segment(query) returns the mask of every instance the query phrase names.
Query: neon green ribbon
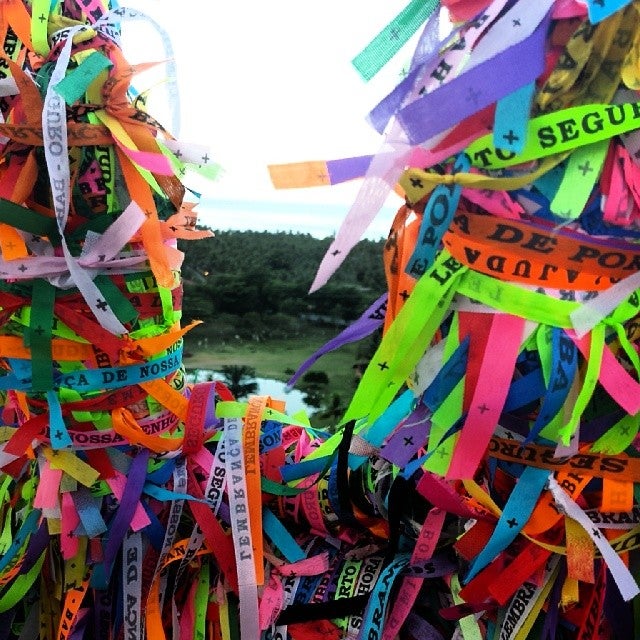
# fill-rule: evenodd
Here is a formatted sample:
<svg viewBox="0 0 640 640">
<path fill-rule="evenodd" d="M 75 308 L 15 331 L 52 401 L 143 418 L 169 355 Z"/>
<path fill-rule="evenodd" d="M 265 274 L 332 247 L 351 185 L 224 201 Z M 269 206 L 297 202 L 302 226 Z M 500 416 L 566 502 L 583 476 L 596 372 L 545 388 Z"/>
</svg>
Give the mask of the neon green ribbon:
<svg viewBox="0 0 640 640">
<path fill-rule="evenodd" d="M 610 104 L 591 104 L 572 107 L 536 117 L 529 122 L 526 144 L 522 152 L 517 154 L 498 150 L 493 146 L 493 134 L 488 134 L 474 141 L 466 150 L 474 165 L 491 170 L 520 164 L 602 141 L 638 128 L 640 124 L 640 102 L 616 105 Z"/>
<path fill-rule="evenodd" d="M 619 454 L 626 450 L 633 442 L 640 428 L 640 413 L 634 416 L 626 415 L 592 444 L 591 452 L 613 455 Z"/>
<path fill-rule="evenodd" d="M 206 618 L 209 595 L 210 567 L 208 562 L 204 561 L 200 567 L 198 584 L 196 590 L 194 602 L 195 608 L 194 633 L 193 636 L 194 640 L 204 640 L 206 633 Z"/>
<path fill-rule="evenodd" d="M 17 605 L 25 596 L 27 592 L 32 586 L 37 578 L 40 574 L 44 560 L 47 554 L 46 549 L 40 556 L 31 569 L 25 574 L 21 574 L 14 579 L 9 587 L 0 599 L 0 612 L 5 612 Z"/>
<path fill-rule="evenodd" d="M 581 306 L 578 302 L 558 300 L 544 294 L 538 293 L 507 282 L 500 281 L 492 277 L 477 272 L 467 271 L 460 280 L 457 289 L 459 293 L 478 301 L 488 306 L 538 323 L 567 329 L 572 328 L 570 314 Z"/>
<path fill-rule="evenodd" d="M 482 640 L 483 635 L 477 622 L 474 615 L 470 614 L 463 617 L 458 621 L 464 640 Z M 454 573 L 451 578 L 450 588 L 454 604 L 459 605 L 465 602 L 460 596 L 461 585 L 460 584 L 458 574 Z"/>
<path fill-rule="evenodd" d="M 13 509 L 9 506 L 5 513 L 5 518 L 4 525 L 2 531 L 0 535 L 0 555 L 4 555 L 11 545 L 12 543 L 12 517 Z"/>
<path fill-rule="evenodd" d="M 424 469 L 442 476 L 446 475 L 458 437 L 457 433 L 439 445 L 440 441 L 462 414 L 464 391 L 464 379 L 462 379 L 431 416 L 431 427 L 428 444 L 427 453 L 437 451 L 427 459 L 423 466 Z M 451 326 L 445 342 L 443 358 L 444 365 L 459 346 L 459 317 L 457 312 L 452 319 Z"/>
<path fill-rule="evenodd" d="M 575 219 L 581 214 L 592 192 L 593 187 L 599 176 L 609 148 L 609 140 L 603 140 L 577 149 L 570 155 L 561 184 L 550 206 L 552 212 L 564 218 Z"/>
<path fill-rule="evenodd" d="M 419 279 L 411 295 L 388 329 L 364 374 L 342 422 L 366 417 L 370 423 L 379 417 L 416 366 L 448 311 L 449 304 L 455 292 L 456 284 L 468 269 L 450 257 L 447 251 L 442 251 L 431 268 Z"/>
<path fill-rule="evenodd" d="M 590 348 L 583 383 L 575 403 L 569 419 L 559 430 L 559 435 L 562 440 L 563 444 L 568 445 L 579 423 L 580 418 L 591 398 L 597 384 L 601 365 L 604 346 L 605 330 L 604 325 L 600 324 L 592 329 Z"/>
<path fill-rule="evenodd" d="M 248 403 L 235 401 L 221 401 L 216 404 L 216 417 L 223 418 L 240 418 L 245 416 L 248 408 Z M 293 425 L 308 428 L 309 426 L 307 422 L 298 420 L 274 409 L 267 407 L 263 414 L 263 419 L 267 419 L 277 421 L 289 425 Z"/>
<path fill-rule="evenodd" d="M 51 4 L 50 0 L 33 0 L 31 12 L 31 38 L 33 45 L 34 51 L 44 57 L 48 55 L 50 48 L 48 42 L 48 21 Z"/>
<path fill-rule="evenodd" d="M 543 325 L 539 325 L 535 333 L 535 340 L 542 371 L 545 387 L 548 387 L 551 375 L 551 370 L 553 358 L 552 359 L 551 336 L 551 328 Z"/>
</svg>

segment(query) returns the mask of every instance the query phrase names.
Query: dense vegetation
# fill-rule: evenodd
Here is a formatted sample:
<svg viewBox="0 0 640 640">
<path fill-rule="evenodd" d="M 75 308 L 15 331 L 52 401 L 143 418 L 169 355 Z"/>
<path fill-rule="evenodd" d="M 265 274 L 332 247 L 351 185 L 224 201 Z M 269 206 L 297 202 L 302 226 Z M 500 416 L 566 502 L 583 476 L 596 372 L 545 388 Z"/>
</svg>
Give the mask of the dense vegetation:
<svg viewBox="0 0 640 640">
<path fill-rule="evenodd" d="M 364 240 L 357 245 L 328 284 L 312 295 L 307 292 L 331 239 L 318 239 L 306 234 L 256 232 L 248 231 L 217 231 L 214 238 L 189 243 L 185 248 L 186 256 L 183 268 L 185 295 L 183 305 L 185 320 L 200 319 L 207 325 L 216 324 L 220 332 L 226 325 L 242 337 L 257 340 L 285 336 L 305 320 L 321 324 L 345 326 L 354 319 L 385 290 L 382 256 L 383 241 Z"/>
<path fill-rule="evenodd" d="M 186 254 L 182 272 L 184 285 L 184 322 L 199 318 L 203 323 L 188 334 L 185 340 L 185 364 L 191 371 L 210 368 L 221 372 L 237 398 L 250 393 L 255 376 L 287 380 L 298 366 L 319 347 L 359 316 L 386 288 L 382 263 L 383 241 L 362 241 L 353 250 L 329 283 L 313 294 L 307 293 L 331 239 L 318 239 L 306 234 L 227 231 L 216 231 L 216 237 L 182 246 Z M 321 358 L 296 386 L 305 393 L 305 403 L 316 410 L 311 418 L 318 427 L 334 424 L 344 411 L 357 382 L 358 373 L 374 352 L 381 336 L 377 333 Z"/>
</svg>

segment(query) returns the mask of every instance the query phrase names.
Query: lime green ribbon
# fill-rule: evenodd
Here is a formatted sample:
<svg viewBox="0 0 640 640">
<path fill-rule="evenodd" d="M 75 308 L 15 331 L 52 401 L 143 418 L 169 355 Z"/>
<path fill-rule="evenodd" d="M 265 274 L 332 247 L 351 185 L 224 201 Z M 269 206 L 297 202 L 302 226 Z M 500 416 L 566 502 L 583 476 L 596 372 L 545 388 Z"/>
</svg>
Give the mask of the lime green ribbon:
<svg viewBox="0 0 640 640">
<path fill-rule="evenodd" d="M 414 369 L 449 310 L 450 303 L 456 289 L 455 284 L 468 269 L 450 257 L 447 251 L 442 251 L 430 269 L 418 280 L 412 293 L 388 329 L 364 374 L 342 422 L 366 417 L 370 423 L 380 416 Z"/>
<path fill-rule="evenodd" d="M 27 573 L 21 574 L 14 579 L 9 587 L 0 598 L 0 612 L 4 612 L 9 610 L 16 606 L 25 596 L 34 583 L 36 579 L 40 574 L 47 553 L 46 549 Z"/>
<path fill-rule="evenodd" d="M 521 153 L 507 152 L 495 148 L 493 144 L 493 133 L 488 134 L 475 140 L 466 150 L 473 164 L 482 168 L 492 170 L 524 163 L 609 139 L 640 127 L 640 102 L 615 105 L 611 104 L 593 104 L 581 105 L 545 114 L 532 119 L 528 125 L 526 143 Z"/>
</svg>

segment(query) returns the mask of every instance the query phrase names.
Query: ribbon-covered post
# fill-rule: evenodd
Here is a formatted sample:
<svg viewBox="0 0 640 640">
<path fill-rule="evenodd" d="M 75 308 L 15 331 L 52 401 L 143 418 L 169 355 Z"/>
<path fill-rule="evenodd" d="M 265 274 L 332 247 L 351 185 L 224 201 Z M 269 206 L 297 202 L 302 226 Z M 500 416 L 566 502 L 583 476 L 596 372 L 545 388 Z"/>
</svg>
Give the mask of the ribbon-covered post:
<svg viewBox="0 0 640 640">
<path fill-rule="evenodd" d="M 323 261 L 312 288 L 327 281 L 378 210 L 383 193 L 403 196 L 384 251 L 388 298 L 382 338 L 339 425 L 341 429 L 284 472 L 304 488 L 315 473 L 326 528 L 342 537 L 353 516 L 371 533 L 384 536 L 385 565 L 359 627 L 358 638 L 544 638 L 637 637 L 638 578 L 638 430 L 640 415 L 638 190 L 640 113 L 637 90 L 640 17 L 636 3 L 560 0 L 536 3 L 448 0 L 442 3 L 454 21 L 452 30 L 438 43 L 430 19 L 402 80 L 370 113 L 370 121 L 383 137 L 380 154 L 323 161 L 326 178 L 321 183 L 304 162 L 271 167 L 275 185 L 284 189 L 363 178 L 364 184 Z M 419 585 L 412 580 L 419 558 L 451 560 L 450 570 Z M 348 442 L 348 490 L 353 509 L 346 514 L 336 464 Z M 404 590 L 393 590 L 395 569 L 403 578 Z M 375 46 L 396 27 L 394 22 L 374 39 Z M 404 169 L 395 186 L 391 181 L 399 164 Z M 434 526 L 434 513 L 447 514 Z M 384 531 L 372 521 L 384 519 Z"/>
</svg>

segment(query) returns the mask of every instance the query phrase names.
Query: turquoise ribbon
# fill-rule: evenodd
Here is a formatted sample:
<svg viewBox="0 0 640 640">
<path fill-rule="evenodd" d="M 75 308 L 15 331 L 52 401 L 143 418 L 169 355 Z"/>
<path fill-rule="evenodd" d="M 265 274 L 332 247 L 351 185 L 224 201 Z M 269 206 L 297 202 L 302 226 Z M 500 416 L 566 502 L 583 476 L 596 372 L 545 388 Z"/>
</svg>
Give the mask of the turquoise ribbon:
<svg viewBox="0 0 640 640">
<path fill-rule="evenodd" d="M 516 537 L 529 518 L 550 475 L 550 471 L 530 466 L 526 466 L 509 497 L 502 514 L 488 542 L 471 563 L 465 582 L 469 581 L 504 550 Z"/>
<path fill-rule="evenodd" d="M 529 116 L 536 83 L 532 82 L 517 89 L 497 102 L 495 115 L 493 136 L 495 147 L 501 149 L 519 153 L 523 150 L 526 140 Z"/>
<path fill-rule="evenodd" d="M 160 358 L 151 360 L 146 363 L 114 368 L 113 367 L 89 370 L 82 370 L 58 374 L 54 384 L 55 389 L 68 388 L 84 392 L 97 391 L 103 389 L 117 389 L 164 377 L 174 372 L 181 366 L 182 358 L 182 346 L 171 353 Z M 0 378 L 0 389 L 14 389 L 27 391 L 31 389 L 31 360 L 17 359 L 7 359 L 13 372 Z"/>
<path fill-rule="evenodd" d="M 439 5 L 439 0 L 413 0 L 351 61 L 354 67 L 366 82 L 375 76 L 384 66 L 416 32 L 421 25 L 426 21 Z"/>
</svg>

